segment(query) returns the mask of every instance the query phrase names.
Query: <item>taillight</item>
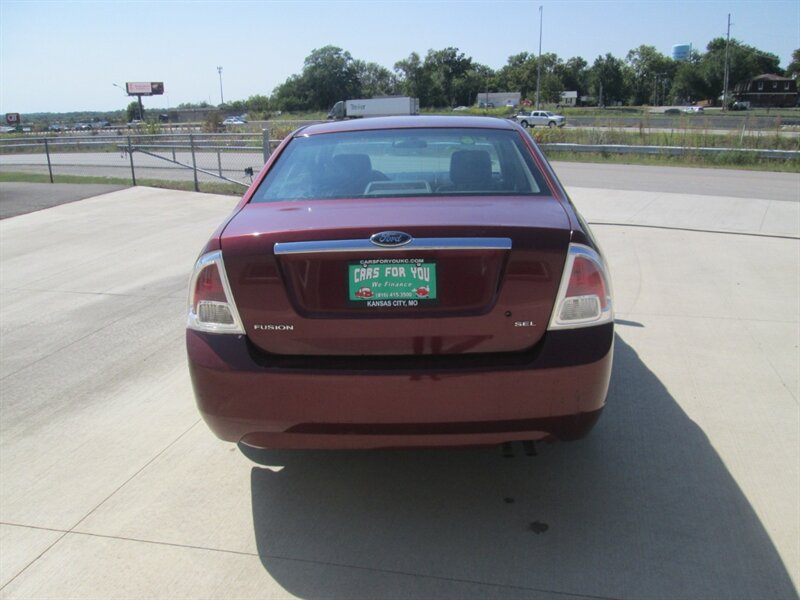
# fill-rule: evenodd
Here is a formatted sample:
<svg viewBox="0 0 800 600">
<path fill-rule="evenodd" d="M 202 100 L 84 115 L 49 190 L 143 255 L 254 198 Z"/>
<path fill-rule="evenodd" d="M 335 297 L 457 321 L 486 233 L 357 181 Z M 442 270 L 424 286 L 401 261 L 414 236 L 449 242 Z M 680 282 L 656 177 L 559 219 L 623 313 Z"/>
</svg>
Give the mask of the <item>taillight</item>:
<svg viewBox="0 0 800 600">
<path fill-rule="evenodd" d="M 604 262 L 597 252 L 587 246 L 576 244 L 570 244 L 564 271 L 548 329 L 563 329 L 597 325 L 613 321 L 612 297 L 609 280 Z"/>
<path fill-rule="evenodd" d="M 217 333 L 227 333 L 244 334 L 244 330 L 230 290 L 225 270 L 221 251 L 216 251 L 204 255 L 197 260 L 190 285 L 189 310 L 187 327 L 196 330 Z"/>
</svg>

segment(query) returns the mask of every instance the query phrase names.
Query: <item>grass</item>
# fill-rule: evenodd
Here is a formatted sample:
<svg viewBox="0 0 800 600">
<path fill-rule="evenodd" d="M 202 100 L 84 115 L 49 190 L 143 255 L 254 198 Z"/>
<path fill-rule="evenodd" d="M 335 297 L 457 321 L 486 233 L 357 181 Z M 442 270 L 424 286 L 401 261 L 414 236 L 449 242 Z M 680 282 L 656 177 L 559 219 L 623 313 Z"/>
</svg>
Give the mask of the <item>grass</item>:
<svg viewBox="0 0 800 600">
<path fill-rule="evenodd" d="M 800 173 L 800 159 L 787 160 L 765 159 L 760 159 L 740 153 L 725 153 L 709 156 L 704 156 L 688 154 L 683 156 L 651 155 L 627 155 L 607 153 L 584 153 L 564 152 L 542 149 L 549 161 L 577 162 L 590 163 L 644 165 L 650 166 L 673 167 L 716 168 L 773 172 L 785 172 Z"/>
<path fill-rule="evenodd" d="M 676 146 L 686 148 L 711 148 L 800 150 L 800 137 L 781 135 L 780 130 L 739 131 L 721 132 L 717 130 L 694 129 L 653 130 L 641 127 L 638 132 L 616 128 L 599 128 L 589 129 L 556 128 L 550 129 L 536 128 L 529 131 L 538 143 L 614 144 L 619 145 Z"/>
</svg>

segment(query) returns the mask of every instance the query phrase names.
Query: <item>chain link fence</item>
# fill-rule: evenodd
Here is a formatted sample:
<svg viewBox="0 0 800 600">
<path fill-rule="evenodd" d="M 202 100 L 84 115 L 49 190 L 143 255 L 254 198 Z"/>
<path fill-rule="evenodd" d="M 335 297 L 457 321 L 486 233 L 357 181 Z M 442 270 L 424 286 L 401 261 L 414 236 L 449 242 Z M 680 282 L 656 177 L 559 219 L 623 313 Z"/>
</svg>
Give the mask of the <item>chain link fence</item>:
<svg viewBox="0 0 800 600">
<path fill-rule="evenodd" d="M 318 121 L 299 121 L 278 120 L 265 122 L 261 133 L 227 133 L 179 132 L 148 134 L 119 129 L 115 132 L 46 136 L 26 135 L 0 139 L 0 173 L 28 174 L 36 180 L 55 182 L 86 182 L 143 185 L 239 195 L 243 194 L 279 142 L 297 128 Z M 722 165 L 765 160 L 796 164 L 800 158 L 797 136 L 787 134 L 788 149 L 702 147 L 697 143 L 680 146 L 649 146 L 601 143 L 589 144 L 582 140 L 575 144 L 565 140 L 540 139 L 540 146 L 549 158 L 558 160 L 588 152 L 606 156 L 614 154 L 630 154 L 668 156 L 703 156 L 705 161 L 723 159 Z"/>
<path fill-rule="evenodd" d="M 242 194 L 286 133 L 277 138 L 270 135 L 270 128 L 259 133 L 206 133 L 132 134 L 86 135 L 42 137 L 25 136 L 0 140 L 0 173 L 24 173 L 46 178 L 51 182 L 87 181 L 173 187 L 204 192 Z"/>
</svg>

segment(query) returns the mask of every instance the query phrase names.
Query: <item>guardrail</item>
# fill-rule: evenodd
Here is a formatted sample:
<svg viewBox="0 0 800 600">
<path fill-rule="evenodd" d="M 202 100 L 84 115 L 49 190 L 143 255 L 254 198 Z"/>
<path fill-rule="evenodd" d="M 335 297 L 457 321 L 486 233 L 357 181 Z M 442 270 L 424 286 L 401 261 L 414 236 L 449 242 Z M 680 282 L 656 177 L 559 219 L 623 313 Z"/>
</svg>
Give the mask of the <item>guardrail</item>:
<svg viewBox="0 0 800 600">
<path fill-rule="evenodd" d="M 612 154 L 658 155 L 677 156 L 704 155 L 724 155 L 733 153 L 744 155 L 752 155 L 762 159 L 771 159 L 790 160 L 800 158 L 800 151 L 761 149 L 705 147 L 655 146 L 596 144 L 553 143 L 539 143 L 539 147 L 544 151 L 551 150 L 561 152 Z"/>
</svg>

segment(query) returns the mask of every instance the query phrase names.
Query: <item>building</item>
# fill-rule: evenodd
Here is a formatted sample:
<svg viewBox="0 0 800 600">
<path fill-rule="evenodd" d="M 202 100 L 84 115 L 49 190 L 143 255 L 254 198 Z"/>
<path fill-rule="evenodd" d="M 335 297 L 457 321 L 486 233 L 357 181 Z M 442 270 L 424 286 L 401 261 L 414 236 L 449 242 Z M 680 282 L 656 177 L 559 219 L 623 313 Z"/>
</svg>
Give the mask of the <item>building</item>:
<svg viewBox="0 0 800 600">
<path fill-rule="evenodd" d="M 560 107 L 573 107 L 577 105 L 578 97 L 578 91 L 566 91 L 561 93 L 561 96 L 559 104 Z"/>
<path fill-rule="evenodd" d="M 797 82 L 792 79 L 772 74 L 762 74 L 751 79 L 738 82 L 734 87 L 732 95 L 736 102 L 749 102 L 750 107 L 795 107 L 798 102 L 798 95 Z"/>
<path fill-rule="evenodd" d="M 520 105 L 521 97 L 521 92 L 493 92 L 489 93 L 479 93 L 476 97 L 475 104 L 482 108 L 488 107 L 490 108 L 511 107 L 516 108 Z"/>
</svg>

